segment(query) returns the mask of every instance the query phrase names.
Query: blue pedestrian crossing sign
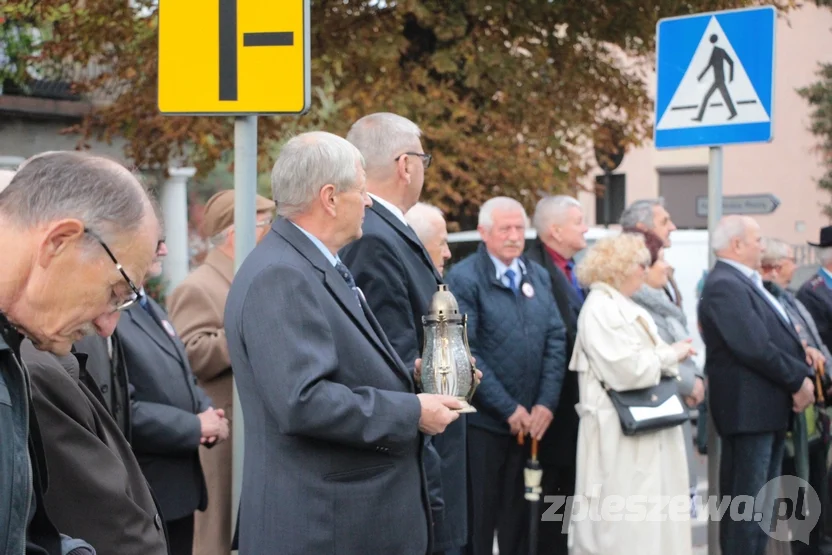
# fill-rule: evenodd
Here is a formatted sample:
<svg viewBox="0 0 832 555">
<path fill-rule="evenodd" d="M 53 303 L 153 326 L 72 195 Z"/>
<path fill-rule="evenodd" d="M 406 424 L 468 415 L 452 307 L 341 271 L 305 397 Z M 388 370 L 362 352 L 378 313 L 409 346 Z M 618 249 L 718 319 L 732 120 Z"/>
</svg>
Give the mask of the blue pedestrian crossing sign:
<svg viewBox="0 0 832 555">
<path fill-rule="evenodd" d="M 657 26 L 657 85 L 654 142 L 658 149 L 768 142 L 773 138 L 773 103 L 776 9 L 771 6 L 662 19 Z"/>
</svg>

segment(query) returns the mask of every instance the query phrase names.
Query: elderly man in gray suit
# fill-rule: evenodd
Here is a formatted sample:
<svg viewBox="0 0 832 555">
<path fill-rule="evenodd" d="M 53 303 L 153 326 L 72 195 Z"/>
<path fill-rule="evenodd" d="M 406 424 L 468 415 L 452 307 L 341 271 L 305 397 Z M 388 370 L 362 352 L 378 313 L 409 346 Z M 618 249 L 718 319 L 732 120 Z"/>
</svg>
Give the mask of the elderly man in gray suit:
<svg viewBox="0 0 832 555">
<path fill-rule="evenodd" d="M 363 156 L 350 142 L 329 133 L 313 132 L 297 136 L 285 144 L 270 177 L 279 218 L 243 264 L 233 282 L 226 305 L 225 328 L 245 423 L 245 445 L 239 533 L 240 554 L 317 555 L 321 553 L 423 555 L 429 552 L 431 540 L 430 514 L 422 460 L 423 434 L 437 434 L 458 417 L 460 405 L 456 398 L 416 393 L 413 377 L 400 360 L 338 255 L 338 250 L 361 236 L 365 207 L 372 205 L 366 189 Z"/>
</svg>

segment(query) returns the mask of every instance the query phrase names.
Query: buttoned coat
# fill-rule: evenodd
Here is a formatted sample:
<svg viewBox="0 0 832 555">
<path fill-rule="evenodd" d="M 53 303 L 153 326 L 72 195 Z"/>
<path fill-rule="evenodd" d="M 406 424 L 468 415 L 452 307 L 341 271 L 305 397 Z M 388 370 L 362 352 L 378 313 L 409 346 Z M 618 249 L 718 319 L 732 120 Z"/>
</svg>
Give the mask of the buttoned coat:
<svg viewBox="0 0 832 555">
<path fill-rule="evenodd" d="M 132 446 L 139 462 L 159 501 L 166 522 L 190 516 L 197 510 L 203 510 L 209 501 L 198 453 L 201 443 L 201 422 L 197 415 L 212 406 L 211 400 L 199 386 L 191 370 L 184 346 L 169 321 L 166 313 L 154 300 L 149 298 L 150 313 L 137 303 L 121 316 L 116 332 L 122 344 L 132 392 Z"/>
<path fill-rule="evenodd" d="M 167 299 L 169 314 L 174 327 L 180 335 L 193 371 L 200 385 L 212 400 L 215 408 L 223 409 L 230 422 L 233 417 L 233 377 L 223 322 L 224 310 L 233 275 L 234 261 L 221 251 L 215 249 L 209 252 L 204 262 L 178 285 Z M 194 555 L 228 555 L 231 540 L 232 434 L 230 429 L 228 440 L 211 448 L 200 448 L 199 453 L 208 493 L 209 503 L 204 512 L 197 512 L 195 516 Z"/>
<path fill-rule="evenodd" d="M 139 555 L 164 555 L 168 553 L 164 526 L 153 495 L 127 440 L 105 406 L 97 385 L 83 367 L 86 355 L 69 355 L 61 358 L 37 349 L 27 339 L 21 346 L 21 355 L 31 373 L 33 406 L 41 427 L 50 481 L 44 500 L 51 519 L 63 534 L 86 539 L 100 554 Z"/>
<path fill-rule="evenodd" d="M 418 431 L 421 411 L 412 376 L 400 360 L 366 303 L 360 300 L 328 259 L 300 229 L 281 217 L 246 259 L 234 279 L 226 307 L 225 326 L 243 413 L 246 439 L 239 529 L 240 555 L 256 555 L 279 551 L 280 555 L 369 554 L 424 555 L 430 547 L 429 508 L 422 458 L 423 435 Z"/>
<path fill-rule="evenodd" d="M 673 348 L 662 341 L 651 317 L 643 308 L 607 284 L 597 283 L 592 286 L 579 317 L 577 336 L 569 369 L 578 373 L 580 401 L 576 408 L 580 417 L 577 458 L 576 494 L 587 507 L 590 516 L 572 519 L 569 528 L 570 555 L 690 555 L 692 546 L 687 462 L 682 427 L 678 426 L 638 436 L 623 436 L 618 414 L 602 384 L 616 391 L 639 389 L 657 385 L 663 375 L 678 377 L 678 362 Z M 622 496 L 627 503 L 607 518 L 591 518 L 594 511 L 614 510 L 611 496 Z M 662 497 L 674 501 L 662 504 Z"/>
</svg>

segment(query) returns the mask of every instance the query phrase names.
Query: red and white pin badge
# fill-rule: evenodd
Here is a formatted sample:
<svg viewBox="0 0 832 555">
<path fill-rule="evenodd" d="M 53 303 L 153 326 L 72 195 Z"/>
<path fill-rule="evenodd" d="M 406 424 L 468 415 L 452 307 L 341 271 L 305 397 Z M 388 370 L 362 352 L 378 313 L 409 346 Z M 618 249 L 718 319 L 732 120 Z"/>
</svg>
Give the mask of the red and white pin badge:
<svg viewBox="0 0 832 555">
<path fill-rule="evenodd" d="M 524 295 L 528 298 L 532 298 L 534 295 L 534 289 L 532 285 L 527 282 L 522 285 L 521 289 Z"/>
</svg>

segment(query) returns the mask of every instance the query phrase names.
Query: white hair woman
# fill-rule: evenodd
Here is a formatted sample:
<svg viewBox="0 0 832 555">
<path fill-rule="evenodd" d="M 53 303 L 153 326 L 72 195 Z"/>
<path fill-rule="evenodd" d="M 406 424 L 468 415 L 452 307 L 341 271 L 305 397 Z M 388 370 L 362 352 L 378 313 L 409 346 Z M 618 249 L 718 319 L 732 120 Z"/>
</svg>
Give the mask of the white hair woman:
<svg viewBox="0 0 832 555">
<path fill-rule="evenodd" d="M 677 426 L 632 436 L 623 435 L 618 414 L 605 388 L 617 391 L 636 390 L 658 385 L 662 376 L 678 376 L 678 364 L 694 353 L 689 341 L 682 341 L 669 345 L 662 340 L 650 315 L 630 298 L 642 286 L 651 261 L 643 236 L 627 233 L 597 241 L 577 267 L 578 280 L 591 288 L 579 317 L 576 342 L 569 369 L 578 373 L 580 401 L 576 408 L 580 417 L 577 458 L 576 498 L 590 509 L 584 516 L 574 507 L 569 531 L 572 555 L 689 555 L 692 550 L 688 485 L 688 468 L 681 426 Z"/>
</svg>

